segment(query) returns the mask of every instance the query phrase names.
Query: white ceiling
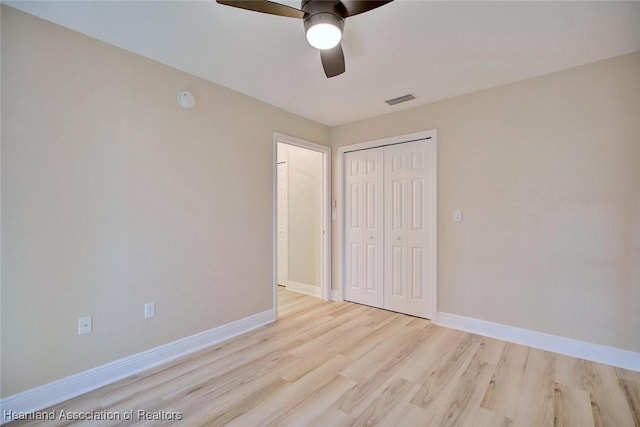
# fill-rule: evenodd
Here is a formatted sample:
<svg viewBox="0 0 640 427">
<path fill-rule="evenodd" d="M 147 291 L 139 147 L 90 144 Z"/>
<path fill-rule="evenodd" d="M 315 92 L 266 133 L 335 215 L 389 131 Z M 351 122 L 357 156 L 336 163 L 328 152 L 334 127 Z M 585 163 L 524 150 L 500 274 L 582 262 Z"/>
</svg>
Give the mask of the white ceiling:
<svg viewBox="0 0 640 427">
<path fill-rule="evenodd" d="M 318 52 L 307 44 L 301 20 L 261 14 L 219 5 L 212 1 L 109 1 L 67 2 L 51 1 L 5 2 L 16 8 L 243 93 L 286 110 L 330 126 L 342 124 L 406 108 L 640 50 L 640 2 L 447 2 L 398 0 L 369 12 L 347 19 L 343 43 L 347 72 L 330 80 L 324 76 Z M 413 92 L 418 99 L 393 107 L 382 101 Z M 298 2 L 282 1 L 297 6 Z"/>
</svg>

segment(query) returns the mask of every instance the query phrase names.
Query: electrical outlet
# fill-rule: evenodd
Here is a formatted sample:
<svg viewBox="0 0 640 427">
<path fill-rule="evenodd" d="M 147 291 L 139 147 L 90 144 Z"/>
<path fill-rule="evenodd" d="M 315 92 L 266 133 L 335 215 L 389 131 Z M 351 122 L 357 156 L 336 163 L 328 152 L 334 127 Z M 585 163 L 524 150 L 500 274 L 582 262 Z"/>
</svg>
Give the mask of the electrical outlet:
<svg viewBox="0 0 640 427">
<path fill-rule="evenodd" d="M 155 316 L 155 302 L 149 302 L 144 305 L 144 313 L 145 319 L 147 319 Z"/>
<path fill-rule="evenodd" d="M 92 329 L 92 317 L 90 316 L 86 316 L 78 318 L 78 335 L 81 335 L 91 333 Z"/>
<path fill-rule="evenodd" d="M 453 221 L 456 222 L 462 222 L 462 214 L 461 210 L 454 210 L 453 213 Z"/>
</svg>

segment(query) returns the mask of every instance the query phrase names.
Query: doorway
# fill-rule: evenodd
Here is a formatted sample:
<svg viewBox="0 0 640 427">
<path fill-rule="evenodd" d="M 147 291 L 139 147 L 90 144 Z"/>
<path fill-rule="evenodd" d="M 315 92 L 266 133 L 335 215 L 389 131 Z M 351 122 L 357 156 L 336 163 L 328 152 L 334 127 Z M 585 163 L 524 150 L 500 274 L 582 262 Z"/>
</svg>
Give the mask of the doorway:
<svg viewBox="0 0 640 427">
<path fill-rule="evenodd" d="M 278 313 L 278 290 L 282 289 L 315 296 L 326 300 L 330 299 L 331 288 L 330 279 L 330 244 L 331 240 L 330 219 L 330 148 L 282 134 L 274 133 L 274 267 L 274 310 Z"/>
</svg>

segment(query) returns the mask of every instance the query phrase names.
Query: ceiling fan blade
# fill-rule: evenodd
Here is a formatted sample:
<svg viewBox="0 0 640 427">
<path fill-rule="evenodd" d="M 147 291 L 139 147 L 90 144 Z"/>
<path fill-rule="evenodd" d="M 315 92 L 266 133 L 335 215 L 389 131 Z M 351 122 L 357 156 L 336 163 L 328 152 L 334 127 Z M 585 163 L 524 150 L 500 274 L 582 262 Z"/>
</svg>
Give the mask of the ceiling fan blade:
<svg viewBox="0 0 640 427">
<path fill-rule="evenodd" d="M 346 10 L 346 17 L 352 16 L 375 9 L 376 8 L 384 5 L 394 0 L 390 0 L 367 1 L 349 0 L 341 0 L 337 3 L 341 3 L 343 8 Z"/>
<path fill-rule="evenodd" d="M 215 0 L 219 4 L 239 8 L 252 11 L 260 12 L 273 15 L 296 18 L 302 19 L 305 13 L 298 9 L 282 4 L 265 0 Z"/>
<path fill-rule="evenodd" d="M 345 63 L 344 56 L 342 48 L 339 43 L 337 46 L 331 49 L 325 50 L 320 50 L 322 64 L 324 69 L 325 75 L 329 78 L 336 76 L 345 72 Z"/>
</svg>

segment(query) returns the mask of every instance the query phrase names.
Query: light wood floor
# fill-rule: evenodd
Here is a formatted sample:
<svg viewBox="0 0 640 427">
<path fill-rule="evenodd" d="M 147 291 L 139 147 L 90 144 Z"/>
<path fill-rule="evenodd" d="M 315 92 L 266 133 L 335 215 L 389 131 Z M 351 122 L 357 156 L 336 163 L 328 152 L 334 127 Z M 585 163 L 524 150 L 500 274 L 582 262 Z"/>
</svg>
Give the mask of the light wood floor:
<svg viewBox="0 0 640 427">
<path fill-rule="evenodd" d="M 640 426 L 640 374 L 436 326 L 425 320 L 350 303 L 329 302 L 279 289 L 280 320 L 272 324 L 145 373 L 118 382 L 55 407 L 56 411 L 111 411 L 121 413 L 132 410 L 180 412 L 183 418 L 176 425 L 196 426 L 205 425 L 257 426 L 271 425 L 312 426 L 388 425 L 396 427 L 415 426 L 575 426 L 579 427 L 598 426 L 623 427 Z M 168 425 L 172 422 L 138 421 L 134 425 Z M 79 425 L 110 425 L 114 423 L 91 421 Z M 14 425 L 36 425 L 21 422 Z"/>
</svg>

